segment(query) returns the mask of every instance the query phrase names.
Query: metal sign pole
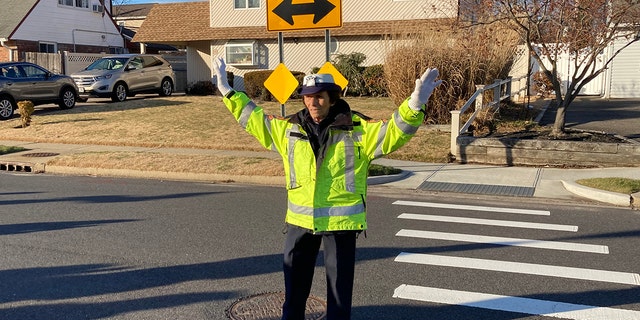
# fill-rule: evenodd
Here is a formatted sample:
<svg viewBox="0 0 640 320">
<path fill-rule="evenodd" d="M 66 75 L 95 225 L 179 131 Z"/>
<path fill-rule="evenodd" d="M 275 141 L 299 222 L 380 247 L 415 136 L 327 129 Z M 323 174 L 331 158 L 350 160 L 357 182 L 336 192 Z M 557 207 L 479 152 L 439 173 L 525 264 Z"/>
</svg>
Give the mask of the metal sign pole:
<svg viewBox="0 0 640 320">
<path fill-rule="evenodd" d="M 279 57 L 280 63 L 284 63 L 284 47 L 283 32 L 278 32 L 278 39 L 279 53 Z M 285 105 L 283 104 L 281 104 L 281 114 L 283 117 L 286 116 L 286 112 Z"/>
<path fill-rule="evenodd" d="M 329 29 L 325 29 L 325 60 L 326 62 L 330 62 L 330 31 Z"/>
</svg>

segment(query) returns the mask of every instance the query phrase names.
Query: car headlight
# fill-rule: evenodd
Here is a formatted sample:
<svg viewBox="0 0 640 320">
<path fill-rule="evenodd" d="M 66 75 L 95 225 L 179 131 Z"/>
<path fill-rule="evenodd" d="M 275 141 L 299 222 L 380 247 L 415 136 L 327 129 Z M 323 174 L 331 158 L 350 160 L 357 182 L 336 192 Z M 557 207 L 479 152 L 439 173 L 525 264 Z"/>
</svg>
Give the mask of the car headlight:
<svg viewBox="0 0 640 320">
<path fill-rule="evenodd" d="M 98 81 L 105 79 L 110 79 L 112 76 L 112 74 L 107 74 L 105 75 L 101 76 L 97 76 L 96 75 L 95 80 Z"/>
</svg>

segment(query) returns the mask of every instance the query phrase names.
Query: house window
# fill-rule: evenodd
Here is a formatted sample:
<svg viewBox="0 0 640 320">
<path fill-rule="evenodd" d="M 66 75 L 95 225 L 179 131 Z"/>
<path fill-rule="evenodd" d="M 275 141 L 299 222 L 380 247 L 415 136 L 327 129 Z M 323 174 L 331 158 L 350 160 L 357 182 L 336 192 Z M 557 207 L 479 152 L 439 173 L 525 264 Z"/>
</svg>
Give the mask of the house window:
<svg viewBox="0 0 640 320">
<path fill-rule="evenodd" d="M 256 8 L 260 8 L 260 0 L 234 0 L 234 9 L 241 9 Z"/>
<path fill-rule="evenodd" d="M 225 55 L 227 63 L 234 65 L 243 65 L 250 66 L 255 65 L 254 61 L 255 57 L 255 42 L 230 42 L 225 45 Z"/>
<path fill-rule="evenodd" d="M 339 43 L 337 39 L 333 37 L 330 37 L 330 43 L 329 41 L 330 46 L 329 50 L 331 54 L 338 54 L 339 52 Z"/>
<path fill-rule="evenodd" d="M 75 0 L 75 5 L 76 7 L 85 8 L 89 8 L 89 0 Z"/>
<path fill-rule="evenodd" d="M 89 8 L 89 0 L 58 0 L 58 4 L 61 5 L 74 7 L 83 8 Z"/>
<path fill-rule="evenodd" d="M 56 44 L 54 43 L 40 42 L 39 45 L 39 52 L 48 53 L 56 53 L 57 51 Z"/>
</svg>

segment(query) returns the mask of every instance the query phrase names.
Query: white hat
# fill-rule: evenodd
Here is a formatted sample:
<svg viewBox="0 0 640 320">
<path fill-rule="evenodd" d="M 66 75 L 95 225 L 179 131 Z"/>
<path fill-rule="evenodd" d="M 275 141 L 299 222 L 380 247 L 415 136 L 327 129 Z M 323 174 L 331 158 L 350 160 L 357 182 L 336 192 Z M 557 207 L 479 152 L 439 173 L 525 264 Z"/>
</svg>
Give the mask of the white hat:
<svg viewBox="0 0 640 320">
<path fill-rule="evenodd" d="M 333 76 L 330 74 L 312 74 L 304 77 L 303 82 L 299 95 L 308 95 L 317 93 L 323 91 L 339 91 L 342 89 L 335 82 Z"/>
</svg>

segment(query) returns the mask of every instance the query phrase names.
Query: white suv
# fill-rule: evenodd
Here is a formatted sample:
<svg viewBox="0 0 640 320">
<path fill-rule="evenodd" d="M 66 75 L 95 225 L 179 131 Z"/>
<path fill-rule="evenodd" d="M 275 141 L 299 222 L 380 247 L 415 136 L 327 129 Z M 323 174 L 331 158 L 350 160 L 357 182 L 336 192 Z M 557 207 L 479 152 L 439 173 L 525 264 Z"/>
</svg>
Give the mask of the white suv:
<svg viewBox="0 0 640 320">
<path fill-rule="evenodd" d="M 169 62 L 159 56 L 143 54 L 122 54 L 104 57 L 94 62 L 83 70 L 71 75 L 78 87 L 80 98 L 85 100 L 89 97 L 109 97 L 115 102 L 125 101 L 128 96 L 133 96 L 138 93 L 157 93 L 163 96 L 170 96 L 174 90 L 175 74 Z"/>
</svg>

